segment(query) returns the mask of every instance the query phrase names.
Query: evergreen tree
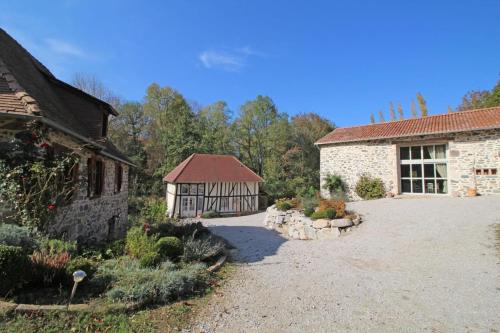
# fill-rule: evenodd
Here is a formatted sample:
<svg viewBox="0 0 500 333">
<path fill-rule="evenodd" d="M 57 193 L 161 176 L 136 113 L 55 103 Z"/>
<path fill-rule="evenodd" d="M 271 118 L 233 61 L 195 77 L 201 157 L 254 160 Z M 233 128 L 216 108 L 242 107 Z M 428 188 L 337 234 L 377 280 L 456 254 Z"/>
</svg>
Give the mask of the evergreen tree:
<svg viewBox="0 0 500 333">
<path fill-rule="evenodd" d="M 426 117 L 428 113 L 426 102 L 422 94 L 420 92 L 416 94 L 418 95 L 416 96 L 419 104 L 420 114 L 421 112 L 421 117 Z"/>
</svg>

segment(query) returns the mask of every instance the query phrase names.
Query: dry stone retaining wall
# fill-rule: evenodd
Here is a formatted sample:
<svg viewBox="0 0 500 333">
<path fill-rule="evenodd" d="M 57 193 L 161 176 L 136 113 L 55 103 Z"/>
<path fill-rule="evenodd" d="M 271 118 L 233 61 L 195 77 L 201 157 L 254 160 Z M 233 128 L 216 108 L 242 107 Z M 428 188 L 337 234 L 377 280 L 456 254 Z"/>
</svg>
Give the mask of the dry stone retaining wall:
<svg viewBox="0 0 500 333">
<path fill-rule="evenodd" d="M 303 211 L 294 209 L 286 211 L 279 211 L 274 205 L 267 208 L 264 223 L 267 228 L 275 230 L 293 239 L 307 240 L 322 239 L 333 239 L 340 236 L 342 232 L 349 232 L 353 226 L 357 226 L 361 221 L 360 217 L 356 215 L 353 219 L 349 218 L 333 219 L 334 220 L 323 219 L 313 220 L 305 216 Z"/>
</svg>

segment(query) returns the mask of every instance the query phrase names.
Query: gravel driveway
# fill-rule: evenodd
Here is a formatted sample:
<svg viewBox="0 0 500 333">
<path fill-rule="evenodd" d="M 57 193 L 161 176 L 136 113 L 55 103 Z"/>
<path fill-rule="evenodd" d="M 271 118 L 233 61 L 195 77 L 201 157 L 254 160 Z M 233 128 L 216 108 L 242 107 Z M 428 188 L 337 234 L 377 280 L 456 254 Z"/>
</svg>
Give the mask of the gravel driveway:
<svg viewBox="0 0 500 333">
<path fill-rule="evenodd" d="M 193 330 L 207 332 L 500 332 L 500 259 L 495 244 L 494 223 L 500 223 L 500 196 L 470 198 L 390 199 L 352 203 L 348 207 L 362 213 L 365 221 L 360 227 L 335 240 L 315 241 L 289 240 L 262 226 L 263 214 L 233 218 L 204 220 L 212 230 L 232 242 L 239 250 L 237 257 L 238 269 L 234 276 L 212 299 Z"/>
</svg>

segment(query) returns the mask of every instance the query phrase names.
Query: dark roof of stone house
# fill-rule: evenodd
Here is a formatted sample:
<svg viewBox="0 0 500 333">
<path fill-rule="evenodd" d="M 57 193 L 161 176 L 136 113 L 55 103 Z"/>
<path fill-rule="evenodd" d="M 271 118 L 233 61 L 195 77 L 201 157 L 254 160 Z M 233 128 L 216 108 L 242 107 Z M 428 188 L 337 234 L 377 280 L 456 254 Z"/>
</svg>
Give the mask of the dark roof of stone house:
<svg viewBox="0 0 500 333">
<path fill-rule="evenodd" d="M 462 132 L 467 131 L 493 129 L 500 128 L 500 107 L 493 107 L 491 108 L 479 109 L 425 117 L 421 118 L 401 120 L 375 124 L 343 128 L 338 128 L 318 140 L 315 144 L 320 145 L 335 143 L 352 142 L 394 138 L 446 133 Z"/>
<path fill-rule="evenodd" d="M 231 155 L 194 154 L 182 162 L 167 175 L 164 177 L 164 181 L 170 183 L 175 183 L 212 182 L 262 182 L 263 179 L 246 166 L 235 157 Z"/>
<path fill-rule="evenodd" d="M 87 141 L 96 143 L 103 153 L 132 165 L 130 160 L 123 154 L 106 138 L 101 136 L 102 131 L 103 115 L 118 115 L 111 105 L 88 94 L 58 79 L 42 64 L 2 29 L 0 29 L 0 113 L 7 113 L 21 116 L 38 117 L 43 120 L 47 120 L 61 129 L 65 129 L 69 135 L 77 135 Z"/>
</svg>

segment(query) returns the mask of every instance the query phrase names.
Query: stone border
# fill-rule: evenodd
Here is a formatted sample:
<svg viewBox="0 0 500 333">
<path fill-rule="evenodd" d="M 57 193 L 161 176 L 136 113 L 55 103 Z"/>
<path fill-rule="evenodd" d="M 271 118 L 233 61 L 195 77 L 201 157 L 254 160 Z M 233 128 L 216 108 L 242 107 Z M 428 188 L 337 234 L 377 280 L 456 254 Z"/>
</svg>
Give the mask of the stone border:
<svg viewBox="0 0 500 333">
<path fill-rule="evenodd" d="M 348 214 L 345 218 L 333 219 L 323 219 L 313 220 L 305 216 L 302 210 L 295 209 L 284 211 L 277 210 L 274 204 L 266 210 L 266 215 L 264 219 L 264 223 L 267 228 L 275 230 L 293 239 L 307 240 L 324 239 L 333 239 L 340 236 L 342 233 L 351 231 L 351 227 L 356 227 L 360 224 L 362 220 L 359 214 L 354 213 Z"/>
</svg>

